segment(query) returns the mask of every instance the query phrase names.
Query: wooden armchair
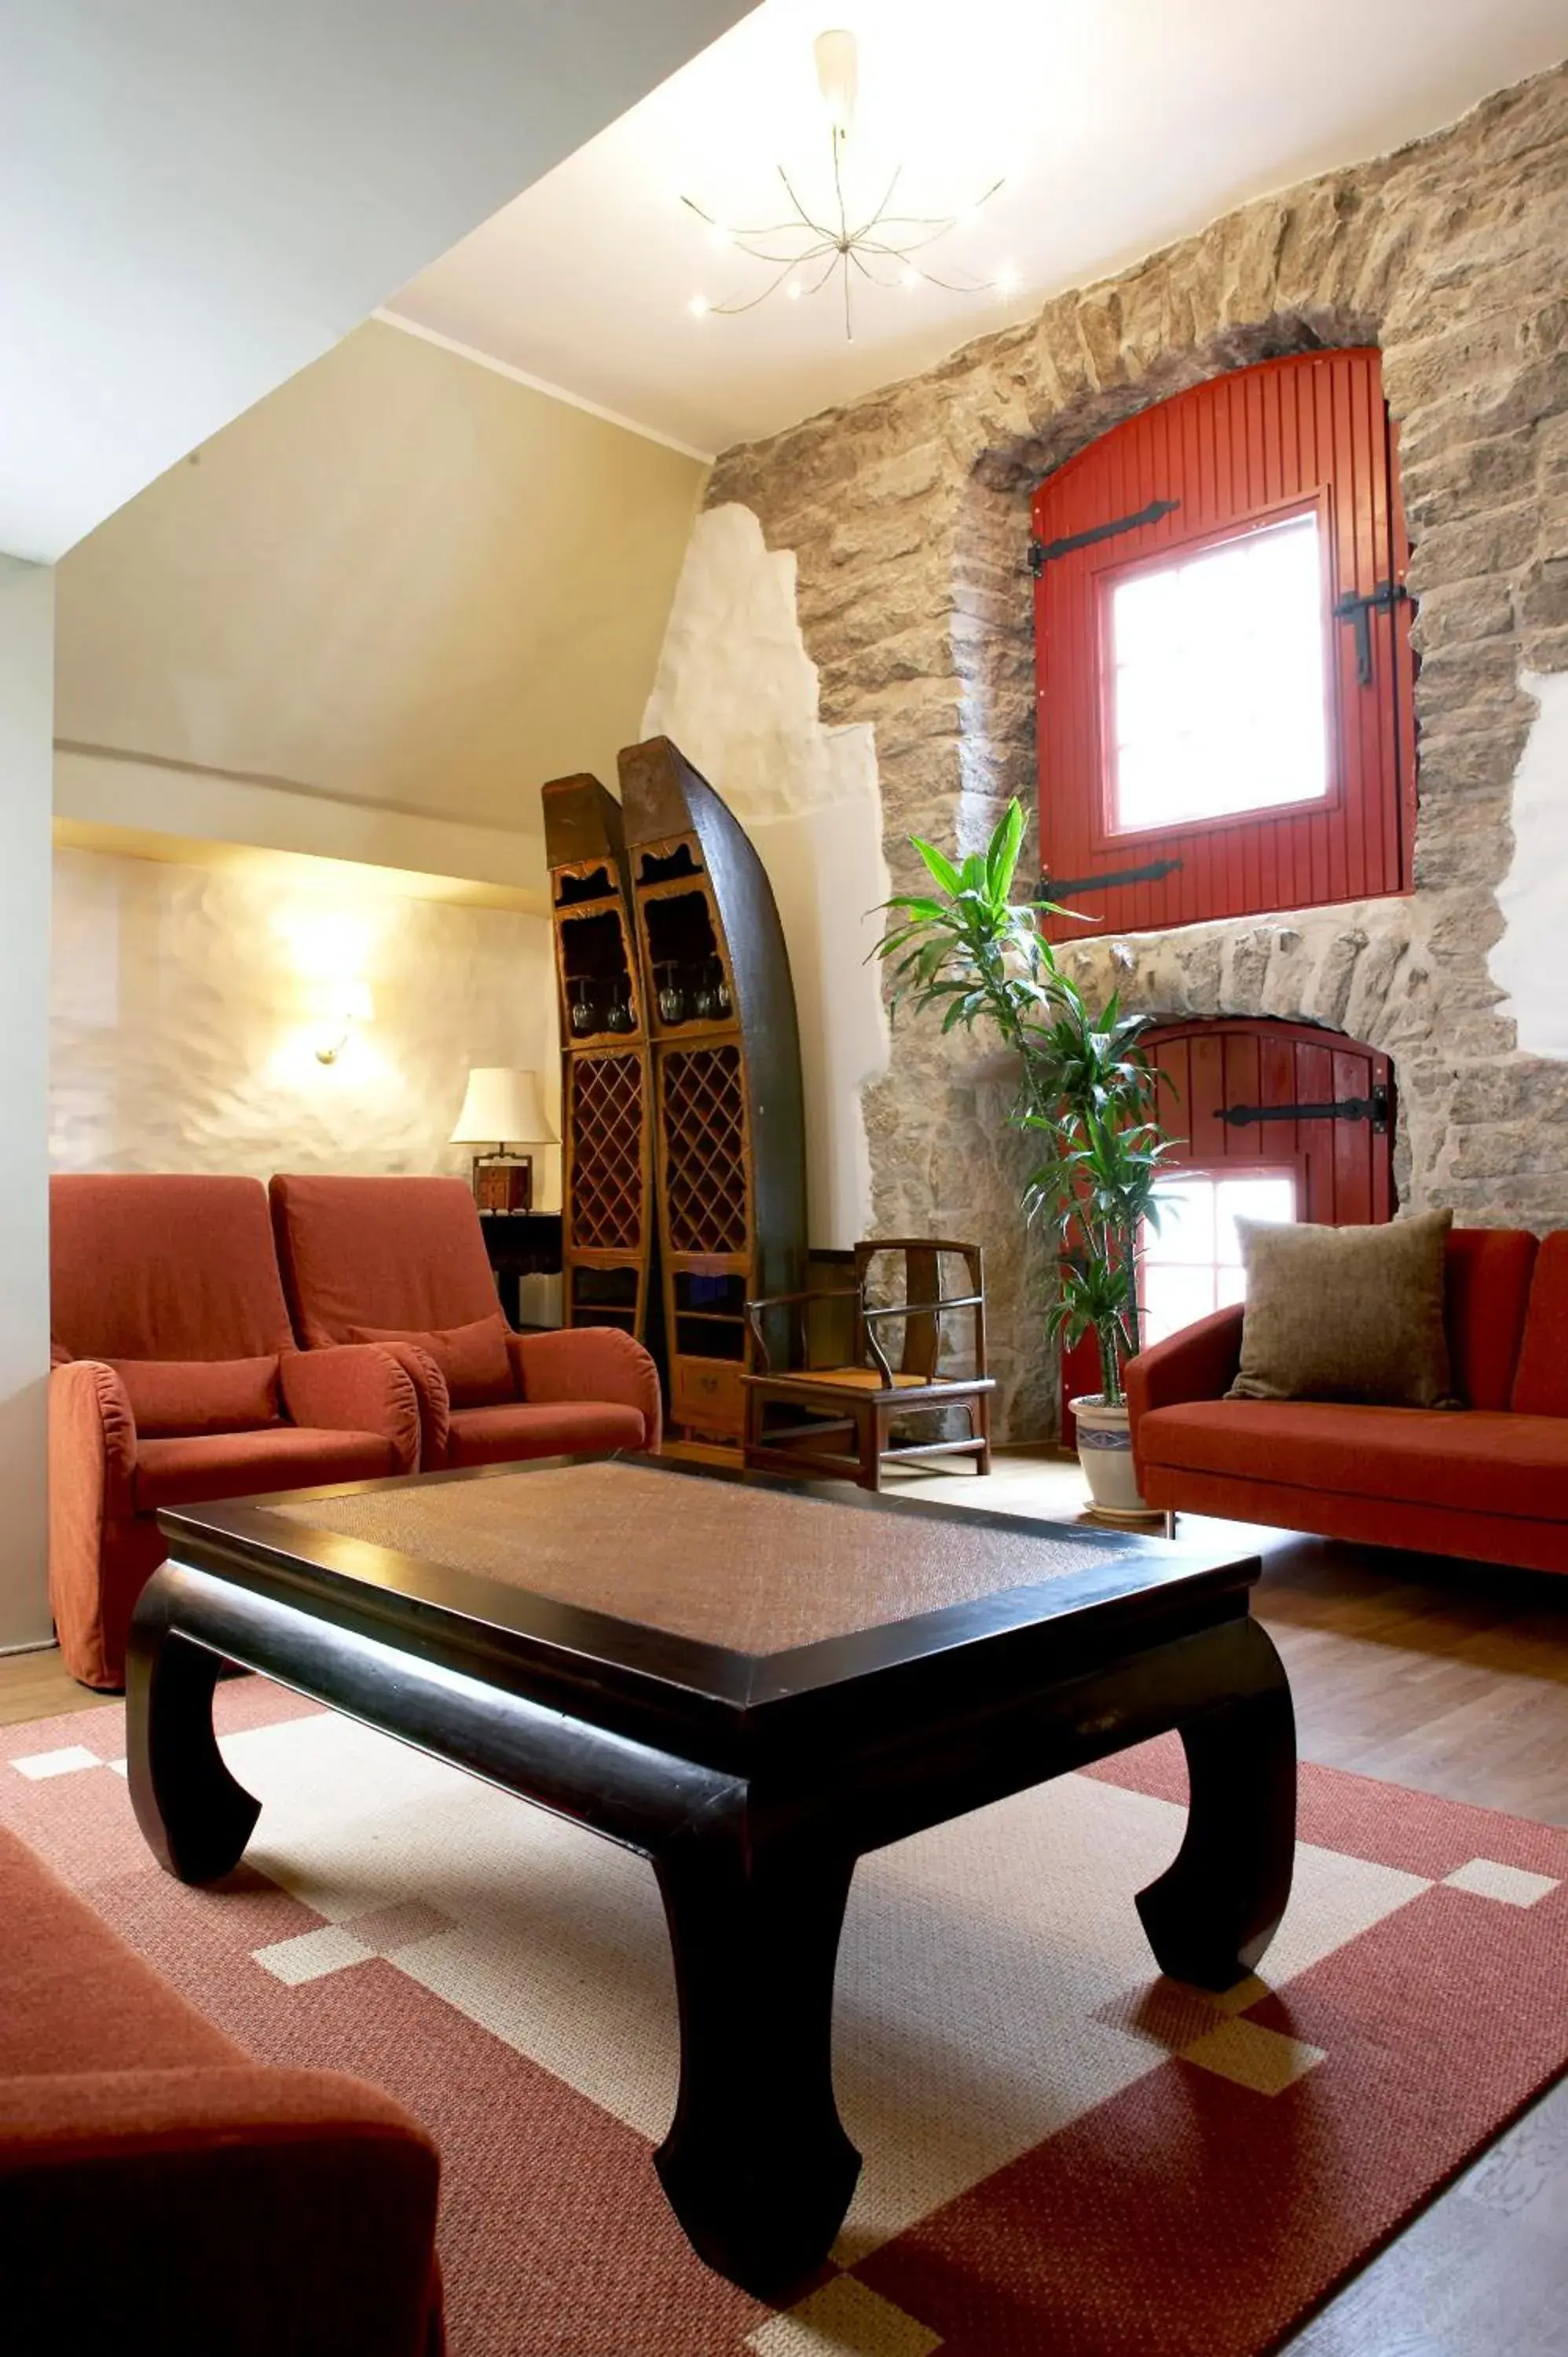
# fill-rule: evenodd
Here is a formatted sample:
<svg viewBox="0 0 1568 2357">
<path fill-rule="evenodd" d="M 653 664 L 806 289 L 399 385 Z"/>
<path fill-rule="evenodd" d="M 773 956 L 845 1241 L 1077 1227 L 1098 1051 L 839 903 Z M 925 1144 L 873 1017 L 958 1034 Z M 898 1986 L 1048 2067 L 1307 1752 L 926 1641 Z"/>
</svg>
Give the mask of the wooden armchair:
<svg viewBox="0 0 1568 2357">
<path fill-rule="evenodd" d="M 983 1254 L 980 1247 L 944 1239 L 870 1239 L 855 1246 L 852 1286 L 765 1297 L 746 1303 L 753 1354 L 745 1380 L 745 1463 L 753 1469 L 853 1480 L 865 1489 L 878 1491 L 883 1463 L 945 1455 L 972 1455 L 979 1474 L 990 1472 L 990 1397 L 995 1383 L 986 1374 Z M 969 1437 L 892 1445 L 888 1433 L 895 1415 L 950 1405 L 965 1408 Z M 814 1364 L 813 1306 L 838 1303 L 852 1330 L 849 1363 Z M 972 1372 L 950 1375 L 942 1372 L 943 1318 L 955 1311 L 972 1315 Z M 903 1294 L 884 1304 L 866 1299 L 873 1265 L 882 1254 L 903 1256 Z M 962 1259 L 970 1290 L 950 1297 L 941 1290 L 941 1255 Z M 895 1368 L 877 1329 L 890 1320 L 903 1321 L 900 1363 Z M 789 1365 L 773 1364 L 781 1329 L 788 1337 Z"/>
</svg>

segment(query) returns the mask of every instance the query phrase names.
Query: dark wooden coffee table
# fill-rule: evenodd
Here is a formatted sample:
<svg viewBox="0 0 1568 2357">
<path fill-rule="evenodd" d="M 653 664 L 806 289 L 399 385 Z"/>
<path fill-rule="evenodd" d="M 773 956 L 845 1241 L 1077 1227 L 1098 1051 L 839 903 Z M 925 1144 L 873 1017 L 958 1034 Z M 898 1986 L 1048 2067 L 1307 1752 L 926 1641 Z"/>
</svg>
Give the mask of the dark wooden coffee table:
<svg viewBox="0 0 1568 2357">
<path fill-rule="evenodd" d="M 682 2073 L 674 2121 L 655 2161 L 668 2197 L 696 2250 L 716 2269 L 764 2297 L 786 2291 L 824 2257 L 847 2208 L 860 2163 L 836 2112 L 830 2067 L 835 1952 L 857 1856 L 1175 1727 L 1192 1778 L 1187 1835 L 1170 1868 L 1134 1899 L 1155 1959 L 1174 1977 L 1224 1988 L 1256 1964 L 1280 1920 L 1290 1888 L 1294 1829 L 1294 1737 L 1289 1689 L 1272 1642 L 1248 1612 L 1257 1559 L 1193 1555 L 1148 1540 L 961 1509 L 614 1458 L 429 1475 L 164 1514 L 172 1558 L 149 1582 L 133 1618 L 128 1674 L 130 1791 L 145 1836 L 167 1868 L 192 1883 L 220 1878 L 239 1862 L 260 1810 L 224 1767 L 211 1728 L 211 1694 L 223 1660 L 240 1663 L 649 1856 L 664 1900 L 679 1994 Z"/>
</svg>

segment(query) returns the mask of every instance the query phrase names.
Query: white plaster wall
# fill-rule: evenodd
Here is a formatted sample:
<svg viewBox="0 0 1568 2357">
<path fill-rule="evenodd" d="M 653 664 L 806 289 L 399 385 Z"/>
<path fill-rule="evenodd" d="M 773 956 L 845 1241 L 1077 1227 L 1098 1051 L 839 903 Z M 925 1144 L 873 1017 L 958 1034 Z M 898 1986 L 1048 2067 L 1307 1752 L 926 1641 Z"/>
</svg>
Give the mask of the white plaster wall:
<svg viewBox="0 0 1568 2357">
<path fill-rule="evenodd" d="M 558 1126 L 559 1067 L 548 921 L 533 916 L 365 891 L 346 866 L 341 890 L 289 888 L 275 882 L 84 850 L 57 849 L 54 861 L 54 946 L 49 1008 L 49 1155 L 56 1169 L 223 1172 L 467 1172 L 468 1149 L 448 1144 L 471 1063 L 538 1070 Z M 342 980 L 368 982 L 376 1013 L 331 1066 L 317 1061 L 316 1042 L 330 1030 Z M 559 1151 L 536 1158 L 536 1201 L 559 1203 Z"/>
<path fill-rule="evenodd" d="M 0 1650 L 47 1641 L 51 1631 L 47 1597 L 46 1403 L 48 1360 L 48 1225 L 46 1120 L 54 590 L 52 571 L 0 555 L 0 976 L 5 1014 L 0 1035 Z"/>
<path fill-rule="evenodd" d="M 806 1105 L 810 1238 L 818 1247 L 846 1247 L 869 1232 L 872 1204 L 871 1163 L 860 1092 L 888 1066 L 888 1036 L 876 969 L 865 962 L 880 931 L 873 911 L 891 889 L 882 847 L 882 813 L 873 733 L 868 725 L 827 728 L 819 720 L 817 671 L 807 656 L 796 613 L 795 556 L 768 550 L 756 515 L 732 503 L 703 512 L 695 526 L 673 603 L 642 734 L 670 736 L 725 801 L 750 836 L 769 875 L 786 936 L 799 1016 Z"/>
<path fill-rule="evenodd" d="M 1514 1018 L 1520 1049 L 1544 1057 L 1568 1060 L 1568 673 L 1522 673 L 1521 686 L 1536 701 L 1537 713 L 1515 776 L 1512 804 L 1513 858 L 1497 895 L 1506 930 L 1489 955 L 1491 977 L 1509 996 L 1498 1011 Z"/>
</svg>

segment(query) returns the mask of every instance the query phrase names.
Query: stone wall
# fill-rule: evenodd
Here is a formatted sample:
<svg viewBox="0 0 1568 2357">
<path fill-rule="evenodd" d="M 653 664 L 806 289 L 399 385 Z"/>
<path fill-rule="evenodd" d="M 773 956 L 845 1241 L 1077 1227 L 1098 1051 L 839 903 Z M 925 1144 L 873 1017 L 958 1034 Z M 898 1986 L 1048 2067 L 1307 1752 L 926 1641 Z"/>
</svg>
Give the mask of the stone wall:
<svg viewBox="0 0 1568 2357">
<path fill-rule="evenodd" d="M 1033 323 L 975 341 L 928 373 L 720 458 L 708 498 L 750 508 L 772 548 L 794 552 L 805 645 L 819 667 L 823 722 L 874 725 L 891 872 L 911 877 L 910 831 L 974 844 L 1011 794 L 1035 796 L 1031 608 L 1025 563 L 1030 492 L 1048 470 L 1138 409 L 1224 370 L 1311 348 L 1378 342 L 1401 442 L 1419 662 L 1420 799 L 1413 897 L 1083 945 L 1072 956 L 1083 976 L 1159 1015 L 1273 1014 L 1333 1023 L 1393 1056 L 1401 1091 L 1400 1186 L 1406 1205 L 1450 1205 L 1468 1222 L 1568 1224 L 1568 1067 L 1522 1050 L 1488 959 L 1504 929 L 1498 891 L 1511 864 L 1511 788 L 1537 708 L 1520 676 L 1568 670 L 1568 69 L 1492 97 L 1455 127 L 1394 155 L 1254 202 L 1110 282 L 1054 298 Z M 897 1023 L 890 1068 L 866 1098 L 878 1226 L 976 1233 L 990 1246 L 995 1356 L 1014 1433 L 1046 1429 L 1051 1382 L 1015 1200 L 1020 1146 L 1004 1132 L 1007 1076 L 967 1041 L 943 1048 L 927 1024 Z M 1568 869 L 1556 886 L 1568 938 Z"/>
</svg>

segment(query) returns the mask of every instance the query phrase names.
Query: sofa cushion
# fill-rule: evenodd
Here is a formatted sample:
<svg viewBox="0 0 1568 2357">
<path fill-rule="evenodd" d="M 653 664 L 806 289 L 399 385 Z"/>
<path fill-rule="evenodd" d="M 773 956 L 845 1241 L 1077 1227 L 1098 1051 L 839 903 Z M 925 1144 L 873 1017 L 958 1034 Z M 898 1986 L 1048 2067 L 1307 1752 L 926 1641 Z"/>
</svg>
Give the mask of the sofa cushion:
<svg viewBox="0 0 1568 2357">
<path fill-rule="evenodd" d="M 278 1353 L 294 1343 L 261 1182 L 249 1178 L 62 1173 L 50 1178 L 51 1339 L 68 1357 L 110 1360 L 242 1360 Z"/>
<path fill-rule="evenodd" d="M 228 1433 L 273 1425 L 278 1420 L 278 1357 L 182 1361 L 124 1359 L 107 1361 L 124 1385 L 139 1437 Z"/>
<path fill-rule="evenodd" d="M 462 1408 L 491 1405 L 515 1401 L 518 1395 L 508 1345 L 508 1329 L 499 1310 L 460 1326 L 432 1331 L 412 1331 L 367 1326 L 350 1329 L 350 1341 L 374 1343 L 411 1343 L 424 1350 L 434 1360 L 446 1383 L 452 1406 Z"/>
<path fill-rule="evenodd" d="M 0 1832 L 0 2078 L 228 2065 L 242 2059 L 239 2049 L 198 2014 L 12 1834 Z"/>
<path fill-rule="evenodd" d="M 1511 1404 L 1520 1413 L 1568 1417 L 1568 1232 L 1557 1232 L 1541 1240 L 1537 1257 Z"/>
<path fill-rule="evenodd" d="M 1415 1410 L 1329 1403 L 1230 1400 L 1185 1403 L 1149 1411 L 1137 1427 L 1140 1458 L 1150 1464 L 1241 1480 L 1542 1521 L 1568 1521 L 1568 1420 L 1491 1411 Z"/>
<path fill-rule="evenodd" d="M 1453 1390 L 1463 1405 L 1497 1411 L 1509 1407 L 1538 1250 L 1536 1236 L 1525 1230 L 1453 1229 L 1448 1235 L 1445 1265 L 1445 1311 Z"/>
<path fill-rule="evenodd" d="M 134 1479 L 136 1512 L 145 1514 L 164 1508 L 391 1475 L 400 1470 L 394 1444 L 380 1436 L 282 1426 L 267 1431 L 151 1440 L 140 1445 Z"/>
<path fill-rule="evenodd" d="M 641 1450 L 645 1441 L 644 1418 L 637 1408 L 604 1402 L 564 1402 L 535 1405 L 519 1404 L 453 1411 L 446 1461 L 454 1467 L 558 1455 L 585 1455 L 621 1449 Z"/>
<path fill-rule="evenodd" d="M 1342 1401 L 1425 1408 L 1437 1406 L 1449 1394 L 1450 1378 L 1444 1323 L 1444 1247 L 1453 1215 L 1446 1211 L 1419 1214 L 1392 1225 L 1337 1228 L 1237 1221 L 1248 1277 L 1240 1368 L 1230 1394 L 1234 1398 Z"/>
<path fill-rule="evenodd" d="M 295 1176 L 275 1176 L 269 1185 L 278 1258 L 300 1342 L 311 1347 L 350 1340 L 353 1329 L 372 1326 L 406 1334 L 444 1331 L 497 1314 L 496 1287 L 473 1195 L 467 1182 L 456 1178 Z"/>
</svg>

